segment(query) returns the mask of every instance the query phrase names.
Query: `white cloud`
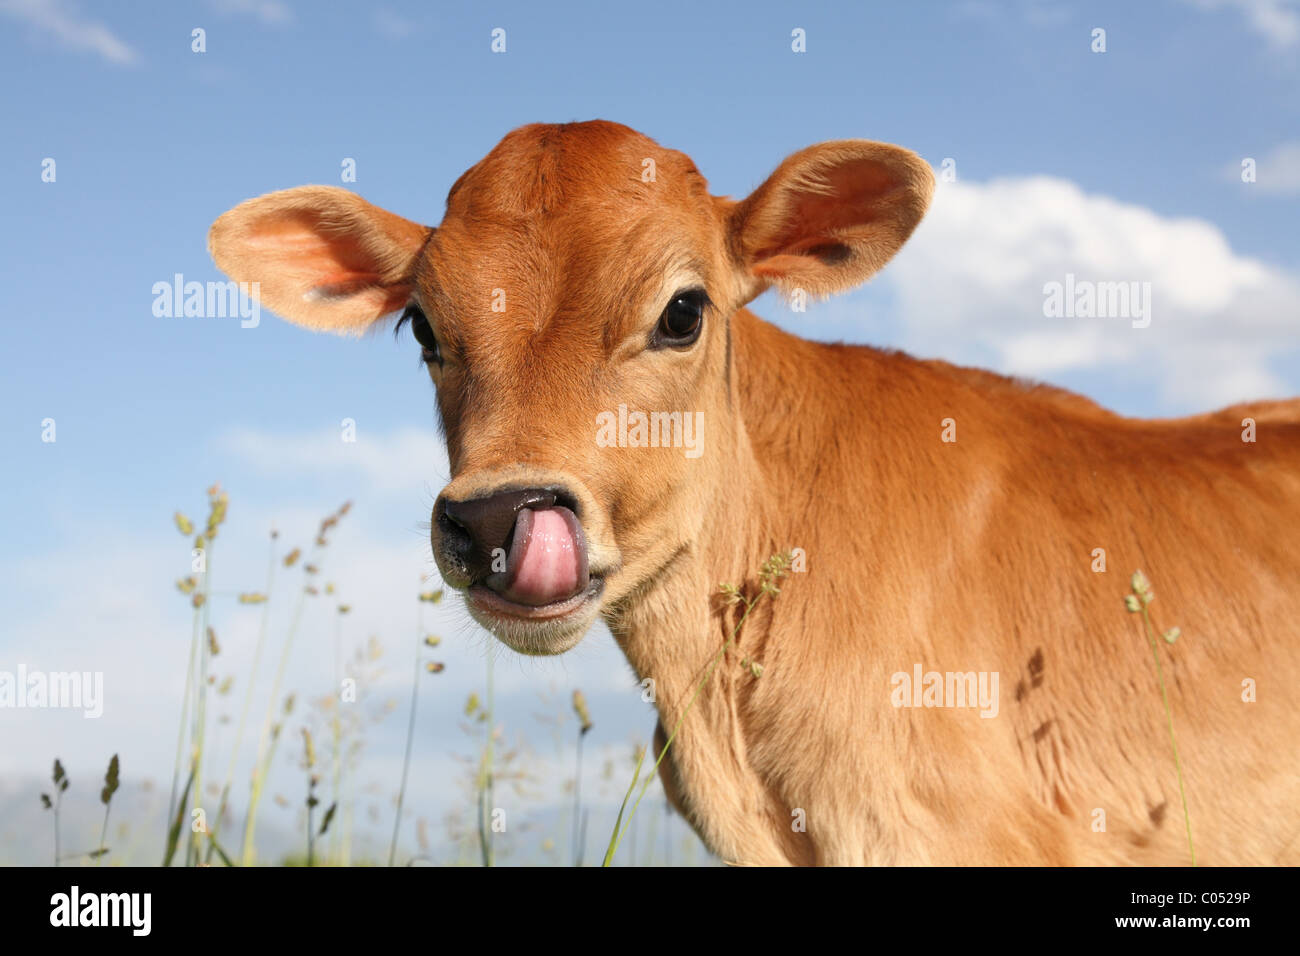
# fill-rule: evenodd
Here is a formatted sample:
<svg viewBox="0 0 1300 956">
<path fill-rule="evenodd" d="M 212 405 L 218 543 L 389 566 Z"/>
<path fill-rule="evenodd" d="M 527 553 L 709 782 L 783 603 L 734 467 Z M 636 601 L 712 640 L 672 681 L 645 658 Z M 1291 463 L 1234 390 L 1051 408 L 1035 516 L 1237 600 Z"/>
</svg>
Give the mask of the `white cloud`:
<svg viewBox="0 0 1300 956">
<path fill-rule="evenodd" d="M 218 438 L 220 451 L 236 456 L 264 475 L 314 475 L 324 470 L 354 472 L 373 491 L 387 494 L 424 485 L 431 491 L 429 501 L 448 479 L 449 471 L 444 444 L 435 432 L 410 429 L 377 435 L 363 422 L 356 425 L 356 441 L 342 441 L 343 430 L 328 430 L 309 434 L 279 435 L 252 428 L 232 428 Z"/>
<path fill-rule="evenodd" d="M 229 15 L 244 15 L 251 16 L 267 24 L 282 24 L 293 20 L 293 15 L 288 6 L 279 0 L 211 0 L 213 6 L 221 13 Z"/>
<path fill-rule="evenodd" d="M 375 12 L 374 21 L 376 30 L 382 35 L 391 39 L 404 39 L 416 31 L 416 23 L 386 8 L 381 8 Z"/>
<path fill-rule="evenodd" d="M 952 8 L 953 15 L 958 18 L 979 19 L 1003 24 L 1009 16 L 1017 16 L 1030 26 L 1039 27 L 1057 26 L 1067 21 L 1070 15 L 1067 7 L 1052 0 L 1014 0 L 1009 4 L 1004 0 L 963 0 Z"/>
<path fill-rule="evenodd" d="M 128 65 L 137 59 L 135 51 L 102 23 L 82 16 L 72 5 L 59 0 L 0 0 L 0 12 L 28 24 L 40 32 L 52 36 L 58 43 L 71 50 L 96 53 L 108 62 L 120 65 Z"/>
<path fill-rule="evenodd" d="M 1072 370 L 1118 371 L 1153 382 L 1170 408 L 1194 410 L 1242 400 L 1283 396 L 1290 391 L 1272 368 L 1273 361 L 1297 347 L 1300 285 L 1293 275 L 1234 251 L 1218 227 L 1199 219 L 1164 217 L 1143 207 L 1083 192 L 1076 184 L 1056 178 L 1036 177 L 941 185 L 926 219 L 880 280 L 893 294 L 904 349 L 1034 377 Z M 1128 318 L 1049 318 L 1044 314 L 1045 284 L 1064 281 L 1068 273 L 1081 281 L 1151 283 L 1151 326 L 1137 329 Z"/>
<path fill-rule="evenodd" d="M 1184 0 L 1206 10 L 1234 9 L 1243 16 L 1249 28 L 1266 38 L 1273 47 L 1280 49 L 1294 47 L 1300 40 L 1300 0 Z"/>
</svg>

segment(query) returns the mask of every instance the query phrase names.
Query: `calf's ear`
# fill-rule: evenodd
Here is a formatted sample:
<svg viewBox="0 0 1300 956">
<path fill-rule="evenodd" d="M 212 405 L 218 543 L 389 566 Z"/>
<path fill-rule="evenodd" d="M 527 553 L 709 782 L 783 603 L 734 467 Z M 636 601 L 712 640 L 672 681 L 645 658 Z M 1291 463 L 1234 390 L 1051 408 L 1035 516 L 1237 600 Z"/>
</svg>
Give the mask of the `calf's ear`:
<svg viewBox="0 0 1300 956">
<path fill-rule="evenodd" d="M 934 176 L 928 164 L 913 152 L 892 145 L 862 140 L 847 140 L 818 144 L 790 155 L 762 185 L 732 209 L 729 224 L 731 246 L 739 260 L 743 284 L 753 296 L 774 284 L 787 296 L 800 289 L 812 296 L 825 296 L 858 285 L 882 268 L 904 243 L 924 215 L 933 192 Z"/>
<path fill-rule="evenodd" d="M 209 231 L 208 247 L 217 266 L 235 281 L 252 284 L 257 300 L 287 320 L 313 329 L 358 334 L 378 318 L 404 307 L 412 293 L 415 261 L 432 230 L 375 206 L 339 187 L 307 186 L 264 195 L 241 203 L 218 218 Z"/>
</svg>

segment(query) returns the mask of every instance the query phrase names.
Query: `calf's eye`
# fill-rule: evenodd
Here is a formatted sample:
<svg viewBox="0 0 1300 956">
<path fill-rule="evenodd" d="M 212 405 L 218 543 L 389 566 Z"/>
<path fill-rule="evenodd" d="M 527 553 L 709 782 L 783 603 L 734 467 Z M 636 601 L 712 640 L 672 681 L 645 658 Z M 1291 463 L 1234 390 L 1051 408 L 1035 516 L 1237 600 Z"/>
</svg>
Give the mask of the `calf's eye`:
<svg viewBox="0 0 1300 956">
<path fill-rule="evenodd" d="M 399 328 L 402 323 L 409 322 L 415 339 L 420 345 L 422 349 L 422 358 L 425 363 L 442 363 L 442 358 L 438 341 L 423 311 L 415 303 L 407 306 L 399 322 Z"/>
<path fill-rule="evenodd" d="M 689 289 L 677 293 L 663 310 L 654 335 L 654 345 L 661 347 L 684 347 L 694 343 L 698 338 L 702 325 L 704 311 L 711 303 L 704 289 Z"/>
</svg>

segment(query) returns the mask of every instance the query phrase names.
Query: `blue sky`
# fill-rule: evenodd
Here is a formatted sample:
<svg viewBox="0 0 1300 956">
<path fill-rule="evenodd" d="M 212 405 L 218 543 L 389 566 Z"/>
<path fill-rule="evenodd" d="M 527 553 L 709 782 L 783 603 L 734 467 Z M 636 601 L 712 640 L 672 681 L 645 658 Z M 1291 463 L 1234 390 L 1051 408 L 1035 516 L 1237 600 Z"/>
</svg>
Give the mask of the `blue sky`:
<svg viewBox="0 0 1300 956">
<path fill-rule="evenodd" d="M 1069 5 L 1048 2 L 535 4 L 309 4 L 295 0 L 219 0 L 195 4 L 0 0 L 0 199 L 3 203 L 0 404 L 6 462 L 0 546 L 0 667 L 104 667 L 111 705 L 93 731 L 60 715 L 39 715 L 0 756 L 0 783 L 43 772 L 56 750 L 94 766 L 119 748 L 127 775 L 168 776 L 172 734 L 184 672 L 189 613 L 170 586 L 187 565 L 185 544 L 169 526 L 173 509 L 201 512 L 202 490 L 218 478 L 232 494 L 231 522 L 214 570 L 227 587 L 256 588 L 271 524 L 288 540 L 308 541 L 316 520 L 347 498 L 358 503 L 339 531 L 334 574 L 356 608 L 349 640 L 379 632 L 394 652 L 390 689 L 403 702 L 415 610 L 407 597 L 432 570 L 421 526 L 447 471 L 433 431 L 432 392 L 412 342 L 378 334 L 358 342 L 308 334 L 265 313 L 256 330 L 229 319 L 155 318 L 151 288 L 156 281 L 218 279 L 204 244 L 211 220 L 246 197 L 305 183 L 339 183 L 342 160 L 356 159 L 358 193 L 408 217 L 436 224 L 450 183 L 516 125 L 534 121 L 616 119 L 692 156 L 717 193 L 745 195 L 788 153 L 820 140 L 859 137 L 896 142 L 955 170 L 910 246 L 867 288 L 796 314 L 768 295 L 754 309 L 807 336 L 865 342 L 1033 376 L 1074 388 L 1128 415 L 1180 415 L 1239 400 L 1300 394 L 1300 4 L 1286 0 L 1163 0 Z M 597 703 L 597 742 L 621 756 L 653 726 L 610 639 L 601 633 L 562 661 L 503 660 L 506 722 L 526 731 L 540 689 L 560 700 L 581 683 Z M 452 603 L 428 620 L 445 634 L 447 675 L 420 728 L 425 768 L 465 743 L 446 727 L 480 677 L 488 642 Z M 1063 324 L 1043 317 L 1041 286 L 1064 275 L 1152 282 L 1153 326 Z M 435 770 L 414 781 L 431 821 L 451 796 Z M 387 776 L 402 738 L 393 720 L 375 743 L 372 766 Z M 240 661 L 256 619 L 230 609 L 231 661 Z M 291 673 L 303 685 L 325 674 L 308 636 Z M 339 448 L 341 419 L 358 422 L 358 446 Z M 807 31 L 807 53 L 791 52 L 791 29 Z M 1244 157 L 1257 160 L 1257 182 L 1240 181 Z M 490 52 L 495 27 L 506 29 L 506 53 Z M 193 28 L 206 30 L 206 53 L 191 52 Z M 56 420 L 57 442 L 40 441 L 44 418 Z M 56 182 L 41 181 L 43 159 L 56 160 Z M 1106 52 L 1090 51 L 1096 27 L 1106 30 Z M 333 627 L 324 609 L 308 630 Z"/>
</svg>

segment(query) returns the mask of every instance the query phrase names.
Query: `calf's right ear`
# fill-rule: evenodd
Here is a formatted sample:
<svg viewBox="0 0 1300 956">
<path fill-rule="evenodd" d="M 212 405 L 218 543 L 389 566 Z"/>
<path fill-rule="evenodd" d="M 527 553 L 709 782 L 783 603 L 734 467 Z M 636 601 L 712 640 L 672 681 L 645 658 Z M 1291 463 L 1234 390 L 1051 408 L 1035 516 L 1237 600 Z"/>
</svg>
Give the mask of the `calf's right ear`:
<svg viewBox="0 0 1300 956">
<path fill-rule="evenodd" d="M 402 308 L 411 296 L 415 262 L 432 230 L 370 204 L 349 191 L 337 187 L 307 186 L 264 195 L 241 203 L 218 218 L 209 231 L 208 248 L 217 266 L 235 281 L 253 284 L 257 300 L 284 318 L 312 329 L 358 334 L 379 318 Z"/>
</svg>

